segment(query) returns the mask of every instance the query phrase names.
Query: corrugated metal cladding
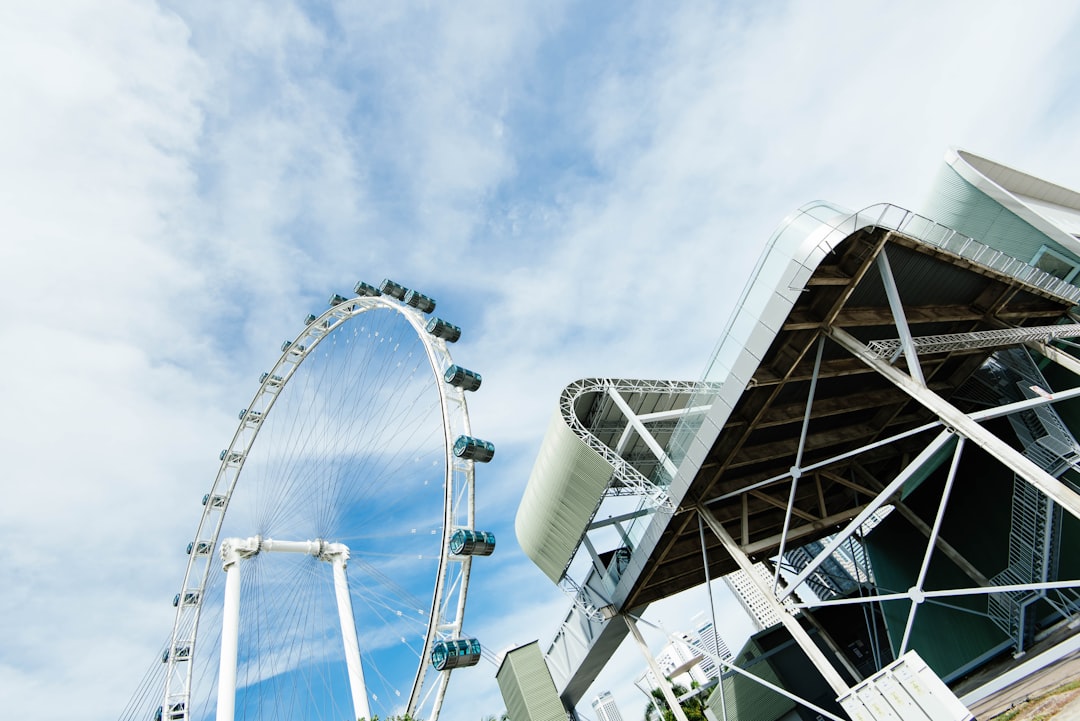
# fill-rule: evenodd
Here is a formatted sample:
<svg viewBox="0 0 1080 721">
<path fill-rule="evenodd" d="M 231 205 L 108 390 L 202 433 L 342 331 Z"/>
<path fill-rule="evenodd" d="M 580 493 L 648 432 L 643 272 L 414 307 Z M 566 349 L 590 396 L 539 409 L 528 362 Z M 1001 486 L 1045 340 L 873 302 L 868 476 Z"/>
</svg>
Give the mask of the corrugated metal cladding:
<svg viewBox="0 0 1080 721">
<path fill-rule="evenodd" d="M 533 642 L 507 652 L 496 676 L 510 721 L 566 721 L 566 715 L 537 642 Z"/>
<path fill-rule="evenodd" d="M 613 474 L 613 467 L 573 433 L 557 410 L 546 434 L 516 516 L 515 529 L 519 544 L 532 561 L 555 583 L 559 582 Z"/>
<path fill-rule="evenodd" d="M 717 718 L 725 718 L 721 707 L 726 707 L 726 718 L 733 721 L 775 721 L 784 717 L 796 707 L 794 701 L 742 675 L 730 675 L 722 679 L 723 693 L 717 687 L 708 698 L 707 704 Z M 764 654 L 763 649 L 751 638 L 735 658 L 738 666 L 775 685 L 783 687 L 783 683 L 767 659 L 750 666 L 750 662 Z"/>
<path fill-rule="evenodd" d="M 1043 245 L 1074 259 L 1076 254 L 1061 246 L 965 180 L 951 167 L 945 166 L 940 171 L 935 183 L 924 214 L 939 223 L 962 233 L 1018 259 L 1030 262 Z"/>
<path fill-rule="evenodd" d="M 973 302 L 985 288 L 985 280 L 961 268 L 944 263 L 928 263 L 925 254 L 901 246 L 891 245 L 885 249 L 893 276 L 898 287 L 904 288 L 903 302 L 907 305 L 945 305 Z M 865 282 L 859 283 L 848 302 L 850 307 L 887 307 L 888 301 L 879 270 L 876 265 L 868 271 Z"/>
</svg>

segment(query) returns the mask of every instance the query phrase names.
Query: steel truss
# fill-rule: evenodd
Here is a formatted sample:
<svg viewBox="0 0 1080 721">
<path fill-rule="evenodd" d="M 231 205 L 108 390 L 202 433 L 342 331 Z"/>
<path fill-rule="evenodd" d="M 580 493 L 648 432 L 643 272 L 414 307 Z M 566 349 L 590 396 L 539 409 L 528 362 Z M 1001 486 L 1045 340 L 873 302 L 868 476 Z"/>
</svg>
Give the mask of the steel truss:
<svg viewBox="0 0 1080 721">
<path fill-rule="evenodd" d="M 664 479 L 670 479 L 675 473 L 675 464 L 665 449 L 660 446 L 647 426 L 706 412 L 710 406 L 703 405 L 647 414 L 636 414 L 625 400 L 624 394 L 637 393 L 649 393 L 669 395 L 686 394 L 694 396 L 703 392 L 718 390 L 720 384 L 679 381 L 599 378 L 587 378 L 570 383 L 560 394 L 559 407 L 563 420 L 585 444 L 604 458 L 614 469 L 606 494 L 612 496 L 639 496 L 655 509 L 673 512 L 676 508 L 666 490 Z M 602 393 L 619 408 L 625 419 L 624 431 L 615 447 L 610 447 L 595 436 L 589 426 L 579 418 L 575 410 L 576 403 L 583 396 L 590 393 Z M 635 433 L 643 440 L 666 474 L 662 479 L 648 478 L 638 471 L 624 456 L 631 436 Z"/>
<path fill-rule="evenodd" d="M 1042 417 L 1052 414 L 1052 403 L 1080 396 L 1080 387 L 1056 393 L 1042 388 L 1025 394 L 1033 397 L 966 414 L 929 390 L 924 384 L 890 365 L 881 354 L 837 327 L 825 330 L 825 335 L 934 412 L 938 420 L 900 435 L 909 435 L 938 427 L 943 429 L 894 480 L 878 490 L 876 494 L 846 526 L 826 543 L 823 550 L 796 574 L 789 585 L 771 597 L 778 605 L 816 572 L 822 563 L 853 537 L 874 512 L 892 502 L 904 507 L 895 499 L 907 481 L 940 450 L 955 442 L 953 459 L 932 528 L 920 528 L 928 538 L 916 583 L 905 592 L 865 597 L 794 604 L 797 609 L 880 602 L 890 600 L 911 600 L 911 606 L 899 652 L 906 652 L 918 606 L 929 600 L 977 594 L 990 598 L 988 617 L 1001 600 L 1019 597 L 1030 603 L 1034 597 L 1045 597 L 1048 591 L 1061 592 L 1080 589 L 1080 580 L 1051 580 L 1043 565 L 1025 574 L 1008 572 L 987 580 L 965 562 L 960 566 L 979 585 L 969 588 L 930 591 L 923 588 L 932 550 L 949 548 L 939 534 L 950 490 L 966 441 L 974 442 L 1016 473 L 1017 487 L 1080 518 L 1080 495 L 1046 471 L 1051 464 L 1038 458 L 1039 454 L 1022 453 L 978 424 L 982 421 L 1003 416 L 1013 419 L 1025 414 Z M 1048 340 L 1047 329 L 1022 329 L 1004 335 L 969 338 L 970 343 L 1000 342 L 1008 334 L 1013 344 Z M 880 445 L 881 441 L 814 464 L 801 472 L 828 466 L 851 458 Z M 1074 440 L 1056 468 L 1057 472 L 1075 466 Z M 1010 622 L 1018 651 L 1023 649 L 1023 633 L 1014 617 Z M 1064 354 L 1048 352 L 1047 356 L 1077 371 L 1077 360 L 1061 358 Z M 762 486 L 800 475 L 797 463 L 790 473 L 756 484 Z M 1064 427 L 1059 420 L 1046 422 L 1047 435 Z M 734 557 L 744 555 L 743 548 L 728 549 Z M 1065 334 L 1077 333 L 1077 326 L 1063 326 Z M 1057 606 L 1062 615 L 1068 615 L 1070 609 Z M 903 347 L 898 340 L 891 350 Z M 1040 343 L 1039 349 L 1053 350 Z M 789 502 L 788 514 L 795 510 Z"/>
<path fill-rule="evenodd" d="M 1047 342 L 1054 339 L 1066 339 L 1080 337 L 1080 325 L 1070 324 L 1035 327 L 1025 327 L 973 332 L 915 337 L 911 339 L 916 350 L 928 353 L 937 353 L 971 349 L 979 349 L 1000 347 L 1038 341 Z M 903 339 L 873 340 L 866 344 L 867 349 L 880 358 L 894 358 L 903 348 Z"/>
</svg>

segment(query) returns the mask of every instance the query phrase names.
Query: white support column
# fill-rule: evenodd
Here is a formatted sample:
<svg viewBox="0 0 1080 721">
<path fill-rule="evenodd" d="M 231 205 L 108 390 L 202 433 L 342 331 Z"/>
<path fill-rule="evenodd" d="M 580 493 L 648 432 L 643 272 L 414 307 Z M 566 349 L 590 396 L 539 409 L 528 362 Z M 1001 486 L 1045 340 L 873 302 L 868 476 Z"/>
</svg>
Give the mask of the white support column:
<svg viewBox="0 0 1080 721">
<path fill-rule="evenodd" d="M 674 694 L 669 681 L 658 666 L 634 621 L 629 615 L 623 615 L 622 617 L 640 649 L 657 681 L 670 709 L 678 721 L 688 721 L 686 715 Z"/>
<path fill-rule="evenodd" d="M 825 336 L 821 335 L 818 340 L 818 346 L 805 409 L 795 461 L 790 469 L 791 481 L 788 502 L 785 512 L 783 527 L 781 532 L 779 549 L 777 554 L 782 562 L 786 548 L 786 543 L 795 502 L 798 483 L 803 473 L 801 466 L 807 437 L 809 424 L 812 417 L 812 408 L 822 361 L 825 342 Z M 773 579 L 773 595 L 775 596 L 780 580 L 780 563 L 776 567 Z"/>
<path fill-rule="evenodd" d="M 256 553 L 260 542 L 256 537 L 247 539 L 226 539 L 221 545 L 221 555 L 226 576 L 224 593 L 221 646 L 219 661 L 219 677 L 216 721 L 234 721 L 235 711 L 239 625 L 240 591 L 240 560 Z"/>
<path fill-rule="evenodd" d="M 634 412 L 616 388 L 609 387 L 608 394 L 623 413 L 627 420 L 667 471 L 673 477 L 677 474 L 677 469 L 663 448 Z"/>
<path fill-rule="evenodd" d="M 1080 494 L 1075 493 L 1059 480 L 1050 475 L 1021 453 L 978 424 L 947 401 L 875 356 L 857 339 L 842 329 L 832 328 L 826 332 L 839 344 L 939 417 L 941 421 L 982 448 L 1004 465 L 1037 488 L 1075 517 L 1080 519 Z"/>
<path fill-rule="evenodd" d="M 773 604 L 779 618 L 794 640 L 808 657 L 834 691 L 839 696 L 846 694 L 849 690 L 847 683 L 797 620 L 780 603 L 772 592 L 759 578 L 753 569 L 753 564 L 710 511 L 700 504 L 696 508 L 699 515 L 718 538 L 727 551 L 762 595 Z"/>
<path fill-rule="evenodd" d="M 220 548 L 226 575 L 216 721 L 234 721 L 235 709 L 239 624 L 240 586 L 239 566 L 241 561 L 262 552 L 296 553 L 311 556 L 332 565 L 336 599 L 355 719 L 371 719 L 346 571 L 349 549 L 344 544 L 321 541 L 282 541 L 255 536 L 246 539 L 230 538 L 223 540 Z"/>
<path fill-rule="evenodd" d="M 905 355 L 911 376 L 922 386 L 926 385 L 918 358 L 916 348 L 906 320 L 902 302 L 899 295 L 887 256 L 884 245 L 876 258 L 877 265 L 885 288 L 886 294 L 896 327 L 900 335 L 902 348 Z"/>
<path fill-rule="evenodd" d="M 923 588 L 937 538 L 938 539 L 945 512 L 958 469 L 964 446 L 964 437 L 959 437 L 955 448 L 949 471 L 939 504 L 934 523 L 930 533 L 916 582 L 909 590 L 912 599 L 899 650 L 897 656 L 902 656 L 907 652 L 917 610 L 923 599 Z"/>
<path fill-rule="evenodd" d="M 346 564 L 348 557 L 348 549 L 332 554 L 329 559 L 332 564 L 336 597 L 354 711 L 354 719 L 371 719 L 356 628 L 346 572 Z M 337 547 L 342 544 L 332 544 Z"/>
</svg>

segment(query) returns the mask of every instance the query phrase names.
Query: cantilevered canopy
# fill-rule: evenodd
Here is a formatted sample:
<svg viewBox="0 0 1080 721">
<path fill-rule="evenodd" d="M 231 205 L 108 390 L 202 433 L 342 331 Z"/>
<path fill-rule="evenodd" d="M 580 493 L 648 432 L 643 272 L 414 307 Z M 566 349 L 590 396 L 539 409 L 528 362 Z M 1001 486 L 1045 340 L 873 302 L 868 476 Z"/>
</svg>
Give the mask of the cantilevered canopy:
<svg viewBox="0 0 1080 721">
<path fill-rule="evenodd" d="M 576 550 L 586 527 L 614 472 L 613 466 L 575 434 L 557 411 L 550 423 L 516 517 L 515 528 L 519 544 L 532 561 L 556 584 L 561 580 L 566 566 Z"/>
<path fill-rule="evenodd" d="M 665 466 L 656 450 L 667 446 L 674 428 L 701 385 L 696 382 L 595 378 L 587 378 L 570 383 L 560 396 L 558 409 L 550 424 L 518 511 L 516 526 L 519 543 L 533 561 L 556 583 L 560 582 L 605 494 L 649 496 L 649 507 L 673 509 L 665 488 L 675 469 Z"/>
<path fill-rule="evenodd" d="M 865 504 L 942 430 L 938 415 L 840 344 L 840 337 L 897 348 L 902 324 L 913 338 L 1015 329 L 1019 332 L 1011 342 L 921 346 L 914 364 L 901 349 L 884 357 L 898 369 L 924 378 L 927 391 L 966 412 L 976 408 L 962 391 L 974 372 L 1001 346 L 1024 344 L 1022 329 L 1072 321 L 1068 314 L 1080 296 L 1080 290 L 975 241 L 888 205 L 840 221 L 825 221 L 834 240 L 814 241 L 782 254 L 798 271 L 761 273 L 729 326 L 731 353 L 718 352 L 718 371 L 727 381 L 682 464 L 670 492 L 680 508 L 706 507 L 752 559 L 767 559 L 779 551 L 794 465 L 804 469 L 794 500 L 786 543 L 797 545 L 829 535 L 858 514 Z M 703 579 L 701 540 L 695 514 L 683 512 L 668 520 L 657 516 L 624 575 L 616 599 L 622 608 L 633 608 L 698 585 Z M 712 578 L 737 570 L 733 560 L 710 538 L 710 570 Z M 888 296 L 891 283 L 903 307 L 902 318 L 896 318 Z M 779 250 L 774 246 L 763 261 L 765 267 Z M 809 412 L 810 384 L 817 377 Z M 755 305 L 753 295 L 772 296 Z"/>
</svg>

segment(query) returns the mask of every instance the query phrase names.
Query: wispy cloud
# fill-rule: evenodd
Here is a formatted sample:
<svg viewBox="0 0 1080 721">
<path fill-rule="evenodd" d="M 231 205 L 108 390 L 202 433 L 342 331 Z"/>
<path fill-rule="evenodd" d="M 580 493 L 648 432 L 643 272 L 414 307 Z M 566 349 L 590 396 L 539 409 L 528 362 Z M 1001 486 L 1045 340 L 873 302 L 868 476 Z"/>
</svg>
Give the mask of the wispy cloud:
<svg viewBox="0 0 1080 721">
<path fill-rule="evenodd" d="M 500 535 L 499 552 L 477 567 L 469 624 L 496 650 L 519 640 L 522 617 L 538 638 L 554 632 L 552 611 L 564 602 L 515 547 L 511 525 L 516 502 L 561 387 L 574 378 L 595 375 L 696 378 L 766 237 L 789 210 L 818 196 L 856 207 L 885 199 L 916 206 L 949 144 L 961 145 L 1075 188 L 1079 105 L 1075 99 L 1077 10 L 1065 4 L 888 3 L 624 5 L 475 3 L 465 6 L 274 2 L 249 8 L 208 2 L 159 5 L 112 0 L 91 5 L 8 3 L 0 11 L 0 211 L 6 240 L 0 245 L 0 337 L 6 350 L 0 385 L 5 504 L 0 512 L 0 543 L 17 550 L 0 561 L 5 639 L 0 687 L 9 715 L 52 719 L 94 697 L 100 718 L 112 718 L 167 632 L 187 543 L 236 415 L 280 346 L 334 292 L 390 276 L 438 298 L 440 313 L 466 330 L 453 355 L 484 375 L 484 388 L 470 400 L 476 434 L 498 444 L 496 461 L 478 472 L 482 525 Z M 467 692 L 496 697 L 490 672 L 457 673 L 447 717 L 468 717 Z"/>
</svg>

